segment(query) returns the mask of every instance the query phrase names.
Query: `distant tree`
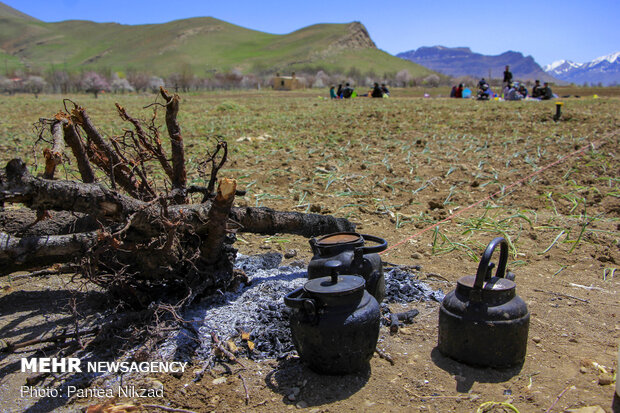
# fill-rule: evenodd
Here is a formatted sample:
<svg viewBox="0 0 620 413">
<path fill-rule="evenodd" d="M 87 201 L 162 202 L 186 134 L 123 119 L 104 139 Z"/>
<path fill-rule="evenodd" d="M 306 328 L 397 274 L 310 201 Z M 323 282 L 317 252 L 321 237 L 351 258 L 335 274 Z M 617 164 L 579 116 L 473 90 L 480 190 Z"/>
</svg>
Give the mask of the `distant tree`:
<svg viewBox="0 0 620 413">
<path fill-rule="evenodd" d="M 134 92 L 135 89 L 126 78 L 121 78 L 116 72 L 113 76 L 112 81 L 110 85 L 113 92 L 116 93 Z"/>
<path fill-rule="evenodd" d="M 311 84 L 313 88 L 323 88 L 327 86 L 330 82 L 330 79 L 328 75 L 323 70 L 319 70 L 314 77 L 314 78 Z"/>
<path fill-rule="evenodd" d="M 431 74 L 424 78 L 423 83 L 431 87 L 438 87 L 440 82 L 440 77 L 435 74 Z"/>
<path fill-rule="evenodd" d="M 150 89 L 149 84 L 150 76 L 147 74 L 142 72 L 138 72 L 134 70 L 129 70 L 126 77 L 129 83 L 138 91 L 145 91 Z M 159 90 L 159 88 L 156 89 Z M 163 84 L 163 79 L 162 82 Z"/>
<path fill-rule="evenodd" d="M 376 79 L 378 76 L 376 72 L 372 69 L 370 69 L 364 73 L 364 76 L 368 77 L 366 78 Z"/>
<path fill-rule="evenodd" d="M 178 73 L 172 73 L 166 78 L 165 83 L 171 87 L 172 87 L 176 94 L 177 92 L 178 94 L 180 87 L 181 89 L 181 75 Z"/>
<path fill-rule="evenodd" d="M 251 75 L 246 75 L 242 77 L 240 84 L 241 87 L 246 88 L 257 88 L 257 86 L 260 82 L 258 78 L 256 76 L 249 74 Z"/>
<path fill-rule="evenodd" d="M 149 89 L 154 93 L 158 93 L 160 87 L 165 87 L 165 83 L 163 79 L 159 77 L 155 76 L 151 76 L 149 79 L 148 84 L 148 89 Z"/>
<path fill-rule="evenodd" d="M 361 83 L 362 78 L 362 74 L 360 70 L 356 67 L 352 65 L 346 73 L 346 76 L 351 79 L 355 80 L 357 83 Z"/>
<path fill-rule="evenodd" d="M 83 90 L 88 93 L 93 93 L 96 99 L 101 91 L 110 91 L 110 86 L 106 79 L 98 73 L 94 72 L 86 72 L 82 78 L 81 85 Z"/>
<path fill-rule="evenodd" d="M 11 95 L 16 92 L 15 91 L 15 86 L 14 82 L 10 79 L 2 76 L 0 76 L 0 92 L 5 93 Z"/>
<path fill-rule="evenodd" d="M 396 82 L 400 84 L 404 87 L 408 86 L 412 79 L 412 75 L 410 73 L 407 69 L 403 69 L 397 73 L 395 77 Z"/>
<path fill-rule="evenodd" d="M 181 88 L 183 92 L 189 92 L 195 85 L 196 81 L 196 77 L 193 72 L 191 65 L 186 63 L 181 67 L 181 71 L 179 75 L 178 84 L 180 88 Z"/>
<path fill-rule="evenodd" d="M 44 89 L 47 85 L 47 83 L 42 77 L 38 76 L 29 76 L 26 80 L 23 85 L 25 91 L 29 92 L 34 94 L 35 98 L 38 98 L 38 96 Z"/>
<path fill-rule="evenodd" d="M 50 85 L 53 92 L 60 93 L 68 93 L 70 86 L 71 80 L 69 75 L 66 71 L 60 70 L 52 70 L 46 76 L 47 80 Z"/>
</svg>

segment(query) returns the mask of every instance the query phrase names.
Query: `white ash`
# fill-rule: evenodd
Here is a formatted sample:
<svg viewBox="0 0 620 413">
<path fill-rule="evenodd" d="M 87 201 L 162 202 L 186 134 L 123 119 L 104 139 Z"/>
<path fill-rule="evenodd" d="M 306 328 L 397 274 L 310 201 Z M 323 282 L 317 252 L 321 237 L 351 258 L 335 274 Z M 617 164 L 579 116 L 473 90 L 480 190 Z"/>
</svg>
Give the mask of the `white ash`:
<svg viewBox="0 0 620 413">
<path fill-rule="evenodd" d="M 276 252 L 255 256 L 238 256 L 235 267 L 243 270 L 247 275 L 251 283 L 247 286 L 242 286 L 236 292 L 222 292 L 205 299 L 183 314 L 184 319 L 192 322 L 193 329 L 183 328 L 166 342 L 161 349 L 163 358 L 190 362 L 194 355 L 208 364 L 212 364 L 214 356 L 211 332 L 215 333 L 227 350 L 229 340 L 234 342 L 240 352 L 238 356 L 256 359 L 279 358 L 295 351 L 291 338 L 288 319 L 290 310 L 283 302 L 284 296 L 307 282 L 307 267 L 279 266 L 283 257 Z M 416 278 L 416 274 L 395 268 L 385 272 L 386 284 L 386 302 L 406 303 L 414 301 L 441 300 L 444 293 L 432 289 Z M 250 340 L 255 344 L 254 351 L 250 352 L 246 343 L 242 341 L 240 335 L 241 330 L 251 334 Z"/>
</svg>

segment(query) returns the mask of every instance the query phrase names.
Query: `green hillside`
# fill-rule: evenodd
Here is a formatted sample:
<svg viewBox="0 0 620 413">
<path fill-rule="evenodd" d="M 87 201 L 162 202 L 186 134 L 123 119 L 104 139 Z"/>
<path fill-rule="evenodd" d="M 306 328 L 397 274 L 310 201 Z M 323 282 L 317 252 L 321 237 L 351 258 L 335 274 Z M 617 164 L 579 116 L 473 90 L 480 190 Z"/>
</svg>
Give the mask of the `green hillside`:
<svg viewBox="0 0 620 413">
<path fill-rule="evenodd" d="M 55 67 L 71 71 L 91 70 L 104 70 L 125 71 L 131 69 L 162 75 L 191 70 L 195 75 L 204 76 L 215 71 L 239 70 L 244 73 L 266 73 L 275 71 L 312 70 L 323 69 L 332 72 L 348 72 L 353 68 L 363 73 L 372 72 L 379 74 L 407 69 L 414 76 L 424 75 L 432 72 L 412 62 L 397 58 L 377 49 L 363 25 L 357 22 L 346 24 L 320 24 L 307 27 L 285 35 L 274 35 L 244 28 L 210 17 L 193 18 L 152 25 L 126 25 L 85 21 L 41 22 L 0 3 L 0 71 L 4 71 L 5 66 L 21 64 L 24 69 L 45 70 Z"/>
</svg>

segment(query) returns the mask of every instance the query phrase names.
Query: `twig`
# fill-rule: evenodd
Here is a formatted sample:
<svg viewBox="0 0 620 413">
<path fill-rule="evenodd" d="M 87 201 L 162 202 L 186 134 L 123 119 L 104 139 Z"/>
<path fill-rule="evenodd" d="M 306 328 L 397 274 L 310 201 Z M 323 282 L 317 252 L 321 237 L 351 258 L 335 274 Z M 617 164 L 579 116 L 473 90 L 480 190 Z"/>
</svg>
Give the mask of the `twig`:
<svg viewBox="0 0 620 413">
<path fill-rule="evenodd" d="M 569 283 L 569 286 L 577 288 L 580 288 L 592 291 L 593 290 L 599 291 L 607 293 L 611 293 L 610 292 L 602 288 L 593 286 L 587 286 L 573 283 Z"/>
<path fill-rule="evenodd" d="M 160 405 L 152 404 L 141 404 L 142 407 L 154 409 L 158 409 L 162 410 L 166 412 L 183 413 L 197 413 L 194 411 L 183 409 L 172 408 Z"/>
<path fill-rule="evenodd" d="M 470 395 L 466 396 L 462 395 L 419 395 L 411 392 L 412 395 L 418 398 L 431 399 L 429 398 L 440 399 L 461 399 L 465 400 L 466 399 L 470 399 L 471 397 Z"/>
<path fill-rule="evenodd" d="M 388 354 L 384 352 L 377 347 L 376 349 L 375 347 L 375 351 L 379 356 L 379 357 L 386 360 L 392 365 L 396 364 L 395 363 L 392 357 Z"/>
<path fill-rule="evenodd" d="M 248 389 L 245 381 L 239 372 L 238 376 L 241 380 L 245 391 L 245 404 L 248 405 L 250 401 L 250 397 Z"/>
<path fill-rule="evenodd" d="M 570 389 L 573 387 L 571 386 L 567 386 L 557 397 L 555 401 L 553 403 L 545 412 L 545 413 L 549 413 L 554 407 L 558 402 L 563 395 Z"/>
<path fill-rule="evenodd" d="M 239 364 L 244 368 L 247 368 L 244 364 L 235 357 L 231 352 L 226 349 L 225 349 L 215 332 L 211 332 L 211 335 L 213 343 L 221 353 L 225 355 L 229 360 L 235 362 Z"/>
<path fill-rule="evenodd" d="M 42 270 L 34 271 L 28 274 L 24 274 L 12 276 L 11 278 L 13 281 L 18 280 L 24 278 L 41 277 L 51 275 L 56 275 L 72 273 L 78 272 L 80 268 L 79 266 L 71 265 L 66 265 L 59 268 L 49 268 Z"/>
<path fill-rule="evenodd" d="M 554 292 L 542 290 L 540 289 L 534 289 L 533 291 L 546 293 L 554 295 L 559 296 L 566 298 L 572 299 L 586 303 L 590 303 L 590 301 L 589 300 L 580 298 L 565 294 L 561 293 Z"/>
<path fill-rule="evenodd" d="M 54 336 L 47 338 L 42 338 L 34 339 L 16 343 L 6 341 L 6 347 L 2 350 L 5 352 L 13 352 L 18 349 L 29 346 L 47 342 L 57 342 L 66 340 L 68 338 L 75 337 L 75 332 L 73 333 L 64 333 Z M 80 338 L 88 335 L 97 334 L 100 330 L 99 326 L 94 328 L 80 333 Z"/>
</svg>

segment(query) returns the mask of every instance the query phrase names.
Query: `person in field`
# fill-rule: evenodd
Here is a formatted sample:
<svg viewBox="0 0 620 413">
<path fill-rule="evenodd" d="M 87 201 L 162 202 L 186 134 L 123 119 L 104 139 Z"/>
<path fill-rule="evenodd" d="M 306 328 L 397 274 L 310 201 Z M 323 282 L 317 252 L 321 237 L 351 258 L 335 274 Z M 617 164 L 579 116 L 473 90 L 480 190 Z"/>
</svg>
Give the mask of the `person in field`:
<svg viewBox="0 0 620 413">
<path fill-rule="evenodd" d="M 535 80 L 535 83 L 532 89 L 532 92 L 531 97 L 534 98 L 540 98 L 542 95 L 542 87 L 540 84 L 540 80 Z"/>
<path fill-rule="evenodd" d="M 338 97 L 335 90 L 335 86 L 332 85 L 330 88 L 330 98 L 333 99 L 337 99 Z"/>
<path fill-rule="evenodd" d="M 490 100 L 491 97 L 493 93 L 489 85 L 483 77 L 479 82 L 478 85 L 477 100 Z"/>
<path fill-rule="evenodd" d="M 541 90 L 541 94 L 540 99 L 543 100 L 549 100 L 554 98 L 554 95 L 548 82 L 545 82 L 543 87 Z"/>
<path fill-rule="evenodd" d="M 458 87 L 455 92 L 455 98 L 462 98 L 463 88 L 463 84 L 459 84 Z"/>
<path fill-rule="evenodd" d="M 373 89 L 371 93 L 371 97 L 376 98 L 382 98 L 383 96 L 383 92 L 378 83 L 375 82 L 374 85 Z"/>
<path fill-rule="evenodd" d="M 505 68 L 503 81 L 503 85 L 504 87 L 508 86 L 512 83 L 513 75 L 510 71 L 510 69 L 509 65 L 506 65 Z"/>
<path fill-rule="evenodd" d="M 520 100 L 524 97 L 518 92 L 518 84 L 509 84 L 505 90 L 504 95 L 504 99 L 507 101 L 515 101 Z"/>
<path fill-rule="evenodd" d="M 390 92 L 385 83 L 383 83 L 381 84 L 381 88 L 383 95 L 383 97 L 388 97 L 390 96 Z"/>
<path fill-rule="evenodd" d="M 339 99 L 340 99 L 344 96 L 342 95 L 343 91 L 342 84 L 339 84 L 338 87 L 336 94 Z"/>
<path fill-rule="evenodd" d="M 353 97 L 354 91 L 354 90 L 350 85 L 349 83 L 346 83 L 345 88 L 343 88 L 342 93 L 342 97 L 346 99 Z"/>
</svg>

